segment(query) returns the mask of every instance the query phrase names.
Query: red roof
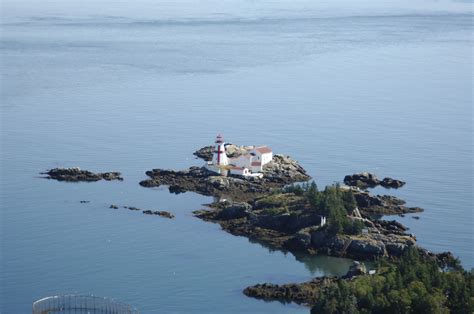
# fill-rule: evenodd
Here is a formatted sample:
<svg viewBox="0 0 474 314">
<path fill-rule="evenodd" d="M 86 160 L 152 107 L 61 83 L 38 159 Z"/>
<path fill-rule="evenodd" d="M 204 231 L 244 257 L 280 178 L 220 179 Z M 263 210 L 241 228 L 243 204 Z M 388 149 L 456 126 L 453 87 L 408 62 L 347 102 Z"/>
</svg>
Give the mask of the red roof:
<svg viewBox="0 0 474 314">
<path fill-rule="evenodd" d="M 234 166 L 228 166 L 228 169 L 233 170 L 242 170 L 245 168 Z"/>
<path fill-rule="evenodd" d="M 261 162 L 252 162 L 251 165 L 254 166 L 261 166 Z"/>
<path fill-rule="evenodd" d="M 272 151 L 269 147 L 265 146 L 261 146 L 263 147 L 258 147 L 254 149 L 262 154 L 268 153 L 272 153 Z"/>
</svg>

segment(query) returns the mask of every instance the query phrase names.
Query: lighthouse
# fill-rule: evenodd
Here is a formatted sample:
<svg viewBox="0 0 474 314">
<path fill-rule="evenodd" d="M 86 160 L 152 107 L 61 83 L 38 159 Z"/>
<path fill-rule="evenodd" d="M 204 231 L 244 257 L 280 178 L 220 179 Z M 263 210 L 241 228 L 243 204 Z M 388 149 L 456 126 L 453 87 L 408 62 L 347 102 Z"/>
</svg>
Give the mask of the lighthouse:
<svg viewBox="0 0 474 314">
<path fill-rule="evenodd" d="M 273 155 L 272 150 L 266 146 L 255 147 L 257 146 L 238 146 L 227 143 L 225 145 L 222 135 L 219 134 L 216 138 L 213 153 L 212 161 L 207 161 L 204 166 L 205 169 L 222 176 L 235 176 L 246 177 L 263 178 L 263 166 L 272 161 Z M 226 153 L 226 145 L 233 154 L 230 158 Z"/>
<path fill-rule="evenodd" d="M 216 138 L 215 145 L 216 143 L 215 156 L 215 164 L 218 166 L 224 166 L 228 165 L 228 159 L 226 153 L 226 151 L 222 135 L 219 134 Z"/>
</svg>

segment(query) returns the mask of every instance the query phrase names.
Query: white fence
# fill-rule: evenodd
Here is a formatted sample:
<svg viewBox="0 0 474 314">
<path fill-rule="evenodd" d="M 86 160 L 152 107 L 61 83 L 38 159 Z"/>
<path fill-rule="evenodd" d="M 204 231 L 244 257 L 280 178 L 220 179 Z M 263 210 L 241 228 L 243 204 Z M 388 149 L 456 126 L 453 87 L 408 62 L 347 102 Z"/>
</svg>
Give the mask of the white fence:
<svg viewBox="0 0 474 314">
<path fill-rule="evenodd" d="M 52 296 L 41 299 L 33 303 L 32 314 L 62 314 L 64 313 L 71 314 L 139 314 L 138 310 L 129 305 L 106 298 L 93 296 L 75 295 L 65 295 L 61 296 Z"/>
</svg>

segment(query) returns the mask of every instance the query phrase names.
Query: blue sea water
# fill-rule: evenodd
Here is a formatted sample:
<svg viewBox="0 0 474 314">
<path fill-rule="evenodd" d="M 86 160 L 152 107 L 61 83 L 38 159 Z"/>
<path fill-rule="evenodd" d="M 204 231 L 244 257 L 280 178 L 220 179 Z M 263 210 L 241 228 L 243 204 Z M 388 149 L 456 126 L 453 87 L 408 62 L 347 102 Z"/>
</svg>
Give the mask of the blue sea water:
<svg viewBox="0 0 474 314">
<path fill-rule="evenodd" d="M 292 304 L 268 303 L 245 297 L 241 292 L 246 286 L 262 282 L 297 282 L 323 275 L 344 274 L 352 261 L 327 257 L 296 257 L 226 233 L 214 224 L 193 217 L 192 212 L 213 199 L 192 193 L 170 195 L 166 188 L 146 189 L 137 184 L 151 168 L 183 168 L 201 163 L 191 155 L 196 148 L 211 144 L 218 132 L 230 142 L 242 144 L 268 144 L 277 153 L 288 154 L 300 161 L 320 186 L 343 180 L 344 175 L 365 170 L 409 182 L 400 191 L 374 190 L 406 198 L 408 205 L 425 208 L 418 221 L 409 216 L 397 219 L 409 226 L 420 244 L 436 252 L 451 250 L 467 268 L 474 267 L 473 245 L 472 72 L 472 8 L 470 2 L 433 1 L 329 2 L 291 1 L 173 1 L 79 1 L 60 3 L 54 1 L 8 0 L 2 3 L 1 40 L 1 110 L 0 313 L 29 313 L 34 300 L 48 295 L 76 293 L 113 297 L 136 306 L 143 313 L 308 313 L 309 309 Z M 122 171 L 124 182 L 64 183 L 39 179 L 40 172 L 57 166 L 76 166 L 94 171 Z M 133 211 L 108 209 L 110 204 L 171 211 L 177 217 L 173 220 L 151 217 Z"/>
</svg>

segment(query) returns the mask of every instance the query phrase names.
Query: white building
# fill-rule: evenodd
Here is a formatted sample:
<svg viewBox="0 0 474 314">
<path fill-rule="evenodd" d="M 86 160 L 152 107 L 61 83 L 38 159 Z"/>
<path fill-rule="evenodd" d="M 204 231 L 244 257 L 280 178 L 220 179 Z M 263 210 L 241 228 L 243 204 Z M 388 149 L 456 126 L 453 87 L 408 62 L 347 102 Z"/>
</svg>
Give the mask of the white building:
<svg viewBox="0 0 474 314">
<path fill-rule="evenodd" d="M 257 157 L 257 158 L 258 159 L 254 160 L 262 163 L 262 166 L 272 161 L 273 155 L 272 151 L 269 147 L 265 146 L 260 146 L 262 147 L 257 147 L 251 150 L 250 153 L 251 154 Z"/>
<path fill-rule="evenodd" d="M 272 150 L 266 146 L 256 147 L 252 146 L 248 148 L 246 153 L 234 158 L 229 158 L 226 153 L 226 146 L 221 135 L 218 135 L 215 142 L 216 145 L 212 162 L 209 162 L 205 165 L 206 169 L 222 175 L 230 174 L 234 175 L 258 177 L 263 177 L 262 171 L 264 165 L 272 161 L 273 155 Z"/>
</svg>

